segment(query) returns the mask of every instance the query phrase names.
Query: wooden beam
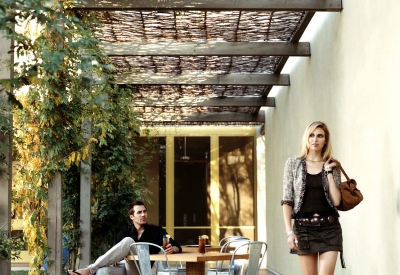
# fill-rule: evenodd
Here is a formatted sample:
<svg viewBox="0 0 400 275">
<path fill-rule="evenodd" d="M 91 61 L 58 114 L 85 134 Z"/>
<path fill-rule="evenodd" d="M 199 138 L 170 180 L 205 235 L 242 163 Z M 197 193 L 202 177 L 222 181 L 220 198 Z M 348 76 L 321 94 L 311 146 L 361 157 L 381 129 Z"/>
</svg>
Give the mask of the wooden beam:
<svg viewBox="0 0 400 275">
<path fill-rule="evenodd" d="M 265 123 L 265 111 L 261 111 L 256 114 L 232 112 L 230 113 L 226 112 L 214 113 L 205 113 L 185 115 L 175 115 L 169 116 L 169 114 L 156 115 L 152 116 L 146 115 L 146 117 L 142 119 L 143 123 L 153 123 L 184 122 L 213 122 L 228 123 L 232 122 L 245 123 L 252 123 L 250 122 L 259 123 Z"/>
<path fill-rule="evenodd" d="M 115 79 L 118 84 L 147 85 L 245 85 L 252 86 L 265 85 L 290 86 L 289 75 L 285 74 L 278 75 L 276 74 L 236 74 L 218 75 L 196 74 L 181 75 L 169 74 L 128 74 L 126 75 L 116 75 Z"/>
<path fill-rule="evenodd" d="M 295 34 L 292 39 L 292 42 L 298 42 L 309 24 L 311 20 L 315 14 L 314 12 L 308 12 L 304 18 L 299 28 Z M 285 56 L 284 55 L 275 70 L 274 74 L 280 74 L 287 61 L 289 57 Z M 263 96 L 267 97 L 272 88 L 272 86 L 268 86 L 264 89 Z"/>
<path fill-rule="evenodd" d="M 62 219 L 62 176 L 60 172 L 56 172 L 53 177 L 51 185 L 48 188 L 48 195 L 49 199 L 48 208 L 48 214 L 49 218 L 48 225 L 48 244 L 51 249 L 51 253 L 48 258 L 49 258 L 48 270 L 50 274 L 63 274 L 62 261 L 62 224 L 63 226 Z"/>
<path fill-rule="evenodd" d="M 85 0 L 86 3 L 77 4 L 74 8 L 77 9 L 102 10 L 177 10 L 181 11 L 194 10 L 227 11 L 225 10 L 252 11 L 332 11 L 339 12 L 342 8 L 342 0 L 276 0 L 248 0 L 244 1 L 232 0 L 182 0 L 178 1 L 174 0 L 159 0 L 155 1 L 149 0 L 137 0 L 133 1 L 121 0 Z"/>
<path fill-rule="evenodd" d="M 300 42 L 296 43 L 288 42 L 197 42 L 168 42 L 146 43 L 133 43 L 104 43 L 101 45 L 108 56 L 244 56 L 248 55 L 255 56 L 310 56 L 310 43 L 306 42 Z"/>
<path fill-rule="evenodd" d="M 299 28 L 295 34 L 292 39 L 292 42 L 298 42 L 309 24 L 315 13 L 313 12 L 309 12 L 304 18 Z M 280 73 L 282 70 L 288 59 L 287 55 L 286 57 L 285 55 L 281 60 L 277 67 L 275 71 L 275 73 Z"/>
<path fill-rule="evenodd" d="M 186 99 L 184 98 L 176 100 L 166 100 L 155 98 L 156 99 L 149 98 L 133 99 L 133 105 L 135 107 L 196 107 L 275 107 L 275 98 L 271 97 L 264 98 L 262 97 L 224 97 L 206 98 L 197 97 Z"/>
<path fill-rule="evenodd" d="M 8 132 L 3 132 L 3 129 L 0 129 L 0 141 L 5 146 L 0 146 L 0 238 L 7 238 L 11 237 L 11 218 L 12 186 L 12 140 L 13 142 L 12 133 Z M 0 66 L 0 79 L 8 79 L 13 78 L 13 69 L 5 65 L 13 64 L 14 60 L 13 55 L 9 54 L 9 51 L 13 45 L 13 41 L 6 38 L 6 33 L 2 30 L 0 33 L 0 43 L 2 46 L 0 49 L 0 58 L 5 64 Z M 8 104 L 6 90 L 0 86 L 0 101 L 3 106 L 9 110 L 9 114 L 7 114 L 10 120 L 10 124 L 12 125 L 12 114 L 11 116 L 12 107 Z M 0 273 L 3 275 L 11 275 L 11 262 L 6 259 L 0 259 Z M 8 90 L 7 92 L 13 92 L 13 90 Z"/>
<path fill-rule="evenodd" d="M 91 231 L 92 227 L 91 220 L 91 203 L 92 169 L 92 159 L 90 154 L 85 162 L 81 161 L 80 186 L 80 213 L 81 227 L 80 225 L 81 232 L 81 236 L 80 240 L 81 244 L 80 252 L 81 256 L 79 263 L 79 268 L 84 268 L 91 263 Z M 85 118 L 81 125 L 82 133 L 82 140 L 85 144 L 92 135 L 92 125 L 91 121 L 87 118 Z"/>
<path fill-rule="evenodd" d="M 0 145 L 0 156 L 5 157 L 2 159 L 0 159 L 0 239 L 8 239 L 11 235 L 11 219 L 12 185 L 12 156 L 11 152 L 12 144 L 12 136 L 8 133 L 6 134 L 0 131 L 0 142 L 9 147 L 7 149 Z M 11 275 L 11 263 L 6 259 L 0 259 L 0 270 L 2 275 Z M 2 91 L 0 91 L 0 100 L 6 100 L 4 95 Z"/>
</svg>

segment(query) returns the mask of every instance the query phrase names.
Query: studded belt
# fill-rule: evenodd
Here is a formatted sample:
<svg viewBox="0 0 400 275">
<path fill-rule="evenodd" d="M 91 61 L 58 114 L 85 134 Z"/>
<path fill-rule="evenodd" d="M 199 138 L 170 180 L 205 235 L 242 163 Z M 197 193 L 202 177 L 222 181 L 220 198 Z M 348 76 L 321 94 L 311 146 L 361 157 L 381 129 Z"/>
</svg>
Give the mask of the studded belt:
<svg viewBox="0 0 400 275">
<path fill-rule="evenodd" d="M 334 224 L 338 222 L 338 218 L 331 215 L 329 216 L 315 216 L 311 218 L 296 218 L 295 221 L 297 225 L 302 226 L 313 227 L 317 227 L 326 226 Z"/>
</svg>

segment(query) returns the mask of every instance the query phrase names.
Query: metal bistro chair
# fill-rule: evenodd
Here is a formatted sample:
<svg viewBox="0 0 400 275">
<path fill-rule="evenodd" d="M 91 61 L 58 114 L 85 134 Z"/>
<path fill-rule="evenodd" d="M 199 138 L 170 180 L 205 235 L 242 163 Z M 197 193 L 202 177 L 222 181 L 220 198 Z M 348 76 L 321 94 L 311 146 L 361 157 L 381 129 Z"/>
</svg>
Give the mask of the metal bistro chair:
<svg viewBox="0 0 400 275">
<path fill-rule="evenodd" d="M 228 265 L 224 265 L 224 261 L 217 261 L 216 266 L 208 268 L 207 275 L 223 274 L 224 275 L 236 275 L 241 274 L 244 262 L 243 260 L 235 260 L 233 261 L 229 261 Z M 230 237 L 223 238 L 220 242 L 221 246 L 220 253 L 227 253 L 232 252 L 230 248 L 234 247 L 235 251 L 244 244 L 250 242 L 250 239 L 244 237 L 240 237 L 234 236 L 234 238 Z M 240 253 L 247 253 L 247 248 L 245 247 L 240 249 Z"/>
<path fill-rule="evenodd" d="M 181 261 L 179 262 L 168 262 L 170 263 L 170 272 L 168 269 L 167 262 L 162 261 L 158 261 L 154 264 L 156 264 L 156 274 L 159 275 L 169 275 L 167 274 L 176 275 L 185 275 L 186 273 L 186 269 L 183 265 Z M 175 265 L 172 268 L 171 266 Z"/>
<path fill-rule="evenodd" d="M 242 239 L 246 240 L 250 240 L 249 238 L 242 236 L 229 236 L 222 238 L 219 243 L 219 247 L 220 246 L 222 247 L 225 243 L 230 242 L 236 240 Z"/>
<path fill-rule="evenodd" d="M 267 249 L 267 245 L 265 242 L 255 241 L 249 241 L 249 242 L 242 244 L 236 248 L 232 255 L 228 268 L 223 268 L 219 270 L 218 269 L 212 274 L 225 274 L 232 275 L 236 272 L 234 263 L 235 261 L 235 255 L 243 253 L 243 248 L 245 248 L 249 254 L 249 258 L 247 262 L 247 266 L 244 273 L 240 269 L 240 274 L 249 275 L 257 275 L 259 271 L 262 262 L 265 256 Z"/>
<path fill-rule="evenodd" d="M 130 245 L 130 252 L 132 256 L 135 263 L 137 269 L 140 275 L 151 275 L 152 273 L 152 268 L 150 258 L 149 246 L 154 246 L 160 249 L 160 254 L 164 254 L 165 258 L 166 268 L 168 274 L 172 275 L 171 270 L 169 264 L 167 255 L 164 249 L 160 246 L 152 243 L 144 242 L 140 242 L 138 243 L 134 243 Z"/>
</svg>

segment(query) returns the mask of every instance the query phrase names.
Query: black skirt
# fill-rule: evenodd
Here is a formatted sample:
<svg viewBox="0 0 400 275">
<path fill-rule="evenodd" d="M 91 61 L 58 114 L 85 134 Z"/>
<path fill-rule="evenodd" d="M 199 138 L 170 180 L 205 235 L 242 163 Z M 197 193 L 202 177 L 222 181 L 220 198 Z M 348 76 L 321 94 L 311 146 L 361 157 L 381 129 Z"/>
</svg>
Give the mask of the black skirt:
<svg viewBox="0 0 400 275">
<path fill-rule="evenodd" d="M 343 251 L 343 246 L 342 229 L 340 223 L 338 222 L 334 224 L 326 226 L 316 227 L 300 226 L 295 221 L 293 229 L 298 241 L 298 250 L 290 250 L 290 253 L 295 254 L 307 254 L 323 252 L 332 251 Z"/>
</svg>

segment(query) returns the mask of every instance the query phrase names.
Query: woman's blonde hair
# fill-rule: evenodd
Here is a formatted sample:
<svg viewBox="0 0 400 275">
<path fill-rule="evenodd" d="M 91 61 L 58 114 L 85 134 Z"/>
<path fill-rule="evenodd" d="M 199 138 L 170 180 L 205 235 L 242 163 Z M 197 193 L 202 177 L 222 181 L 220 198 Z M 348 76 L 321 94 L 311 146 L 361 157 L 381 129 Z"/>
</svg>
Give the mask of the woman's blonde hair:
<svg viewBox="0 0 400 275">
<path fill-rule="evenodd" d="M 320 121 L 315 121 L 310 124 L 306 129 L 303 135 L 302 141 L 301 158 L 305 158 L 307 157 L 310 145 L 309 142 L 309 136 L 316 130 L 314 129 L 320 128 L 324 131 L 325 135 L 325 142 L 326 142 L 321 152 L 323 160 L 327 160 L 331 155 L 332 151 L 332 148 L 330 138 L 330 133 L 328 128 L 326 124 Z"/>
</svg>

